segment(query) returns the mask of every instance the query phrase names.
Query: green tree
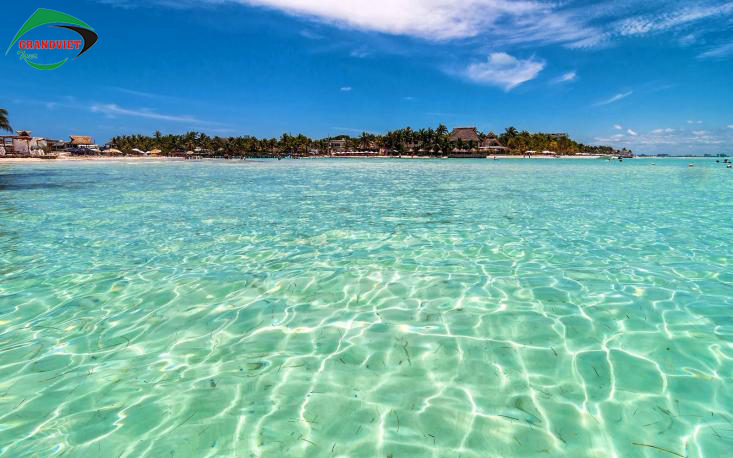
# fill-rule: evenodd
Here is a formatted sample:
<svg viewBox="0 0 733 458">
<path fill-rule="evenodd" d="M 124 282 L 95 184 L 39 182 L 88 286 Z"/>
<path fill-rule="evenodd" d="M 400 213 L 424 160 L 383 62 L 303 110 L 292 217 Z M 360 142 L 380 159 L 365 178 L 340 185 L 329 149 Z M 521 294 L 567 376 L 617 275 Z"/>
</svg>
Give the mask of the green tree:
<svg viewBox="0 0 733 458">
<path fill-rule="evenodd" d="M 12 132 L 12 128 L 9 123 L 8 118 L 8 114 L 7 110 L 3 109 L 0 109 L 0 130 L 3 130 Z"/>
</svg>

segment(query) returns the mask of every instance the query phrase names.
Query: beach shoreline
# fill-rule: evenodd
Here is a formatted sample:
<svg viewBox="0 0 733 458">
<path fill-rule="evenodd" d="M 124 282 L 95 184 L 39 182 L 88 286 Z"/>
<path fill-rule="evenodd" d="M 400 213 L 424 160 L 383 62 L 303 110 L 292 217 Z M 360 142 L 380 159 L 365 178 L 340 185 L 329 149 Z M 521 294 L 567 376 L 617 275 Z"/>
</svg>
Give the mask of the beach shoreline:
<svg viewBox="0 0 733 458">
<path fill-rule="evenodd" d="M 0 157 L 0 164 L 25 163 L 46 163 L 69 162 L 87 162 L 91 161 L 98 162 L 140 161 L 185 161 L 185 158 L 177 157 L 156 157 L 126 156 L 115 157 L 103 156 L 68 156 L 70 157 L 46 158 L 35 157 L 13 158 L 6 158 Z"/>
<path fill-rule="evenodd" d="M 203 158 L 189 159 L 182 157 L 158 156 L 153 157 L 137 156 L 67 156 L 69 157 L 47 158 L 34 157 L 12 158 L 6 158 L 0 157 L 0 164 L 9 163 L 42 163 L 65 162 L 90 162 L 147 161 L 186 161 L 193 160 L 198 161 L 221 160 L 248 160 L 277 159 L 275 158 L 262 158 L 250 157 L 232 159 L 214 158 Z M 303 156 L 298 159 L 406 159 L 443 160 L 447 159 L 464 160 L 468 158 L 457 158 L 428 156 L 406 155 L 399 156 L 383 155 L 361 156 L 363 155 L 325 156 L 315 155 L 317 156 Z M 497 155 L 484 158 L 472 158 L 475 159 L 497 160 L 512 159 L 596 159 L 604 157 L 602 156 L 562 156 L 540 155 L 530 157 L 515 155 Z"/>
<path fill-rule="evenodd" d="M 189 159 L 182 157 L 158 156 L 69 156 L 54 158 L 26 157 L 20 158 L 5 158 L 0 156 L 0 164 L 48 163 L 103 162 L 115 162 L 126 161 L 155 162 L 166 161 L 177 162 L 223 160 L 273 160 L 277 158 L 263 158 L 251 157 L 227 159 L 223 158 L 203 158 Z M 556 159 L 566 160 L 601 159 L 606 158 L 617 159 L 613 157 L 600 155 L 563 155 L 559 156 L 547 155 L 534 155 L 530 157 L 519 155 L 503 155 L 489 156 L 485 158 L 461 158 L 426 156 L 408 155 L 397 156 L 385 155 L 373 155 L 369 156 L 353 155 L 339 155 L 329 156 L 315 155 L 302 157 L 298 159 L 403 159 L 426 160 L 459 160 L 474 159 L 497 160 Z M 692 157 L 678 156 L 668 157 L 647 156 L 643 157 L 637 157 L 633 159 L 702 159 L 702 157 Z"/>
</svg>

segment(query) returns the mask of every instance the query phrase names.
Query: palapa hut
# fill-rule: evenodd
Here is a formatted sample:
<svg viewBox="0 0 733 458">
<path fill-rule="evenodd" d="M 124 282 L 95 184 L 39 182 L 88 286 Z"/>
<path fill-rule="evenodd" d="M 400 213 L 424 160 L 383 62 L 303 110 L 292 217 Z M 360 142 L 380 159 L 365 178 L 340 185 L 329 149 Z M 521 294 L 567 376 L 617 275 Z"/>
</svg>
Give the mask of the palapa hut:
<svg viewBox="0 0 733 458">
<path fill-rule="evenodd" d="M 12 138 L 12 148 L 14 154 L 30 155 L 34 145 L 34 140 L 31 135 L 32 133 L 31 131 L 23 130 L 16 131 L 16 136 Z"/>
<path fill-rule="evenodd" d="M 455 145 L 452 152 L 454 157 L 463 157 L 465 158 L 480 157 L 474 150 L 480 146 L 480 138 L 477 129 L 474 127 L 459 127 L 453 129 L 447 140 Z"/>
<path fill-rule="evenodd" d="M 462 140 L 464 143 L 475 142 L 476 146 L 480 143 L 480 139 L 476 127 L 459 127 L 453 129 L 448 138 L 449 142 L 456 143 Z"/>
<path fill-rule="evenodd" d="M 71 142 L 70 142 L 72 146 L 81 147 L 95 145 L 91 136 L 74 135 L 70 135 Z"/>
<path fill-rule="evenodd" d="M 488 151 L 501 152 L 506 152 L 510 149 L 506 147 L 500 143 L 493 132 L 489 132 L 480 146 L 480 150 Z"/>
</svg>

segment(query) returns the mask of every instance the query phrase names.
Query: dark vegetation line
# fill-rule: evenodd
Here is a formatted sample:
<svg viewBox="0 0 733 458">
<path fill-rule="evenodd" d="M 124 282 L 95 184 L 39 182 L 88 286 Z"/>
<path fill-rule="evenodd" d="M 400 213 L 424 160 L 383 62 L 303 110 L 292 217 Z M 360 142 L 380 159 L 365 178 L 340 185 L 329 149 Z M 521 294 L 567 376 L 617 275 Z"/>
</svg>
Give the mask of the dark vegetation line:
<svg viewBox="0 0 733 458">
<path fill-rule="evenodd" d="M 331 154 L 346 151 L 378 152 L 385 155 L 401 155 L 406 154 L 437 157 L 460 153 L 476 153 L 497 154 L 496 150 L 488 150 L 480 147 L 487 141 L 495 139 L 499 146 L 507 148 L 500 150 L 502 154 L 523 154 L 527 151 L 541 152 L 546 151 L 564 155 L 571 155 L 579 153 L 604 154 L 615 154 L 620 152 L 611 147 L 586 145 L 577 142 L 566 136 L 559 136 L 555 134 L 531 133 L 510 127 L 497 136 L 476 131 L 476 139 L 467 141 L 452 136 L 445 125 L 441 124 L 436 128 L 414 130 L 409 127 L 392 131 L 379 135 L 364 132 L 358 137 L 343 135 L 314 140 L 301 134 L 296 136 L 285 133 L 279 138 L 257 138 L 253 136 L 225 137 L 212 136 L 192 131 L 181 135 L 162 135 L 158 130 L 153 136 L 135 135 L 115 136 L 110 142 L 110 146 L 126 153 L 132 153 L 134 148 L 143 151 L 160 150 L 162 154 L 178 155 L 192 152 L 199 156 L 222 157 L 266 157 L 299 156 L 318 154 Z"/>
</svg>

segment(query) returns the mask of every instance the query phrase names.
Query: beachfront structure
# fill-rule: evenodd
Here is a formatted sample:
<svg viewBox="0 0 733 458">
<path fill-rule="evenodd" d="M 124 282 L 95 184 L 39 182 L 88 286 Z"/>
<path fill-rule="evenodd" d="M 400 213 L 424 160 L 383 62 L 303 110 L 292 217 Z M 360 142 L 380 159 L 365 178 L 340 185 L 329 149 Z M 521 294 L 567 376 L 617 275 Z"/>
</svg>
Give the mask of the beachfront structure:
<svg viewBox="0 0 733 458">
<path fill-rule="evenodd" d="M 32 137 L 32 132 L 28 130 L 17 130 L 16 135 L 8 136 L 0 136 L 0 155 L 31 156 L 29 155 L 43 154 L 47 146 L 46 140 L 39 137 Z"/>
<path fill-rule="evenodd" d="M 31 137 L 32 132 L 24 130 L 19 130 L 15 132 L 17 133 L 16 137 L 12 139 L 13 154 L 30 155 L 31 149 L 32 135 Z"/>
<path fill-rule="evenodd" d="M 474 142 L 477 146 L 480 142 L 480 138 L 477 131 L 476 127 L 458 127 L 453 129 L 448 138 L 449 142 L 456 143 L 462 141 L 467 144 Z"/>
<path fill-rule="evenodd" d="M 501 144 L 498 140 L 496 136 L 493 132 L 489 132 L 481 144 L 479 148 L 481 151 L 497 153 L 505 153 L 509 151 L 509 149 Z"/>
<path fill-rule="evenodd" d="M 93 140 L 91 136 L 75 135 L 70 135 L 71 142 L 70 142 L 72 146 L 85 146 L 94 144 Z"/>
<path fill-rule="evenodd" d="M 479 151 L 483 153 L 504 153 L 509 151 L 509 149 L 501 144 L 493 132 L 488 133 L 482 141 L 476 127 L 459 127 L 453 129 L 448 138 L 451 143 L 457 143 L 461 142 L 465 145 L 467 149 L 472 149 L 478 147 Z M 457 151 L 464 151 L 465 147 L 463 150 L 457 149 Z"/>
<path fill-rule="evenodd" d="M 333 152 L 342 152 L 346 151 L 347 144 L 347 140 L 345 139 L 332 139 L 334 140 L 329 140 L 328 145 L 329 150 Z"/>
<path fill-rule="evenodd" d="M 76 148 L 82 150 L 88 150 L 92 152 L 98 152 L 100 148 L 95 144 L 93 139 L 91 136 L 79 135 L 70 135 L 71 140 L 69 144 L 72 148 Z"/>
<path fill-rule="evenodd" d="M 70 145 L 74 147 L 83 148 L 89 148 L 93 146 L 95 147 L 98 145 L 95 145 L 92 136 L 74 135 L 70 135 Z"/>
</svg>

